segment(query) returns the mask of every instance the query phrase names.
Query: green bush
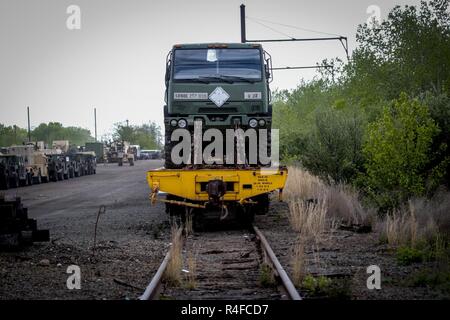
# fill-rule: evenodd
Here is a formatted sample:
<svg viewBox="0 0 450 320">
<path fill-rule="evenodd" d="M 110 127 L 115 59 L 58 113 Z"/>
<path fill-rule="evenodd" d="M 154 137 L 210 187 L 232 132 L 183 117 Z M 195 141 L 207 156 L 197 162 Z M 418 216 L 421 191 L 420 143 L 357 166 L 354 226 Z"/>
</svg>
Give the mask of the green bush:
<svg viewBox="0 0 450 320">
<path fill-rule="evenodd" d="M 380 118 L 368 126 L 367 133 L 367 139 L 362 147 L 366 161 L 365 167 L 367 171 L 366 184 L 370 193 L 380 208 L 389 208 L 398 205 L 413 196 L 420 196 L 424 194 L 426 189 L 426 183 L 428 176 L 432 174 L 433 168 L 429 169 L 430 153 L 433 138 L 439 131 L 438 127 L 430 116 L 428 108 L 417 100 L 408 98 L 403 92 L 398 99 L 394 101 L 392 105 L 385 108 Z"/>
<path fill-rule="evenodd" d="M 302 288 L 310 292 L 310 294 L 317 295 L 321 294 L 326 293 L 330 286 L 332 281 L 328 278 L 324 276 L 314 277 L 310 275 L 307 275 L 304 279 L 302 283 Z"/>
<path fill-rule="evenodd" d="M 334 109 L 328 108 L 324 110 L 319 110 L 315 112 L 315 128 L 308 137 L 305 151 L 301 157 L 303 165 L 309 170 L 325 179 L 330 178 L 335 181 L 351 181 L 363 167 L 362 145 L 362 141 L 365 125 L 365 121 L 364 116 L 360 110 L 356 108 L 346 108 L 341 105 L 340 109 Z"/>
<path fill-rule="evenodd" d="M 409 265 L 413 263 L 422 262 L 424 258 L 424 253 L 420 250 L 416 248 L 410 247 L 401 247 L 397 249 L 397 262 L 401 265 Z"/>
<path fill-rule="evenodd" d="M 407 282 L 410 286 L 417 287 L 430 287 L 434 289 L 438 289 L 445 293 L 450 293 L 450 270 L 447 268 L 442 269 L 436 268 L 426 268 L 418 271 L 414 273 L 408 278 Z"/>
</svg>

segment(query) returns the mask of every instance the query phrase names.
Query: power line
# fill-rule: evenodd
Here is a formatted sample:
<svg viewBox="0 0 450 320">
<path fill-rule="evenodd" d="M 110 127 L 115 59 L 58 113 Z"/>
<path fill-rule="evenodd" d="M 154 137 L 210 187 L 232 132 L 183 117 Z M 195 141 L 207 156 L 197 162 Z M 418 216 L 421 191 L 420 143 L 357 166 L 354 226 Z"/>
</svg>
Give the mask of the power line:
<svg viewBox="0 0 450 320">
<path fill-rule="evenodd" d="M 291 39 L 293 39 L 295 38 L 291 36 L 278 30 L 267 25 L 261 22 L 259 22 L 252 18 L 249 18 L 247 15 L 246 18 L 257 24 L 262 26 L 273 31 L 277 33 L 285 36 Z"/>
<path fill-rule="evenodd" d="M 241 33 L 241 43 L 255 42 L 256 43 L 278 42 L 297 41 L 301 42 L 310 41 L 333 41 L 338 40 L 341 44 L 346 54 L 347 60 L 351 59 L 349 56 L 348 41 L 347 37 L 339 35 L 328 33 L 329 37 L 313 38 L 295 38 L 289 35 L 255 20 L 255 18 L 250 18 L 254 22 L 258 23 L 269 29 L 290 38 L 286 39 L 255 39 L 249 40 L 246 36 L 246 29 L 245 20 L 249 17 L 245 15 L 245 6 L 243 3 L 240 7 Z M 309 29 L 302 28 L 294 26 L 286 25 L 295 28 L 303 30 L 307 30 L 320 33 L 327 34 L 325 33 Z M 271 23 L 276 23 L 274 22 L 268 22 Z M 261 18 L 257 20 L 262 20 Z M 268 19 L 264 21 L 269 21 Z"/>
<path fill-rule="evenodd" d="M 339 37 L 342 35 L 330 33 L 305 28 L 287 24 L 276 22 L 264 19 L 246 16 L 246 18 L 253 20 L 263 21 L 264 22 L 277 25 L 291 28 L 304 31 L 311 32 L 319 34 L 327 35 L 331 36 L 335 36 Z"/>
<path fill-rule="evenodd" d="M 293 69 L 291 70 L 302 69 L 317 69 L 324 68 L 328 69 L 329 68 L 333 68 L 333 66 L 331 65 L 316 65 L 314 66 L 299 66 L 289 67 L 291 66 L 283 67 L 274 67 L 270 69 L 273 70 L 288 70 Z"/>
</svg>

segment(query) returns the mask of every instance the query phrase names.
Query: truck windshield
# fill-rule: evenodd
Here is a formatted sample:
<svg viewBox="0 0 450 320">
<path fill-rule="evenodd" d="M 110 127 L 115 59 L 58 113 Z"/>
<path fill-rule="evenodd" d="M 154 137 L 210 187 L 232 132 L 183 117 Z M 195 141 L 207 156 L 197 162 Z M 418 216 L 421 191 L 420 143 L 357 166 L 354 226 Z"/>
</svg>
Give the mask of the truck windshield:
<svg viewBox="0 0 450 320">
<path fill-rule="evenodd" d="M 226 81 L 261 81 L 262 68 L 260 50 L 251 48 L 245 49 L 176 49 L 174 55 L 174 80 Z"/>
</svg>

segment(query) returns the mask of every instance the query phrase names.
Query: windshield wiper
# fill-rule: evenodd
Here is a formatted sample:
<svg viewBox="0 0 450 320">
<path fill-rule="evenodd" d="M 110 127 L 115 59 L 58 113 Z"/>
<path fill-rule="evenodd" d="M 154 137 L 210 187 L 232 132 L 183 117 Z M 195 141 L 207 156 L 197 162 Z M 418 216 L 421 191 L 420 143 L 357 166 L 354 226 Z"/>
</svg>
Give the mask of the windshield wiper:
<svg viewBox="0 0 450 320">
<path fill-rule="evenodd" d="M 203 78 L 205 77 L 197 77 L 199 78 L 183 79 L 183 80 L 191 82 L 199 82 L 208 84 L 212 81 L 208 81 L 210 80 Z"/>
<path fill-rule="evenodd" d="M 213 75 L 209 76 L 204 76 L 196 78 L 196 79 L 207 80 L 219 80 L 224 81 L 228 83 L 233 83 L 233 81 L 228 79 L 221 75 Z"/>
<path fill-rule="evenodd" d="M 242 81 L 251 83 L 255 83 L 257 81 L 249 79 L 244 77 L 236 76 L 231 76 L 221 75 L 219 76 L 223 79 L 226 79 L 224 78 L 231 80 L 233 82 L 238 81 Z"/>
</svg>

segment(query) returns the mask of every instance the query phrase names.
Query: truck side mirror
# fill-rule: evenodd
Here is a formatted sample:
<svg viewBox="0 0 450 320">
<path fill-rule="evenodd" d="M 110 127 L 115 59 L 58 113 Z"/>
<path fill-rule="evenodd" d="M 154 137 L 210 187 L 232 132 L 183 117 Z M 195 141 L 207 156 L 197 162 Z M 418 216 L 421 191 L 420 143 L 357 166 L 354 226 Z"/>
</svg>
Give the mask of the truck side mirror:
<svg viewBox="0 0 450 320">
<path fill-rule="evenodd" d="M 265 74 L 267 79 L 270 79 L 270 75 L 271 76 L 269 68 L 267 64 L 265 66 L 264 64 L 265 70 Z"/>
<path fill-rule="evenodd" d="M 165 78 L 166 84 L 170 79 L 170 65 L 167 65 L 166 68 Z"/>
</svg>

